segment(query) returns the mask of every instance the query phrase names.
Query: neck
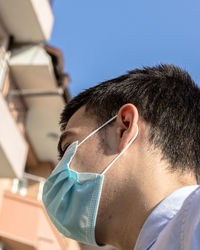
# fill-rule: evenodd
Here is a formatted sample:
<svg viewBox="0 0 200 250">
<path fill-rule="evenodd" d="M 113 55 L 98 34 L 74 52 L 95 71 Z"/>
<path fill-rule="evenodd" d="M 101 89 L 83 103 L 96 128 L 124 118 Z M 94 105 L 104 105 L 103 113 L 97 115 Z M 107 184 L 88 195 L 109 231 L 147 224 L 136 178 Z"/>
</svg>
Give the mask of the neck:
<svg viewBox="0 0 200 250">
<path fill-rule="evenodd" d="M 118 201 L 121 205 L 116 212 L 111 211 L 109 216 L 110 225 L 109 230 L 107 233 L 106 242 L 122 250 L 130 250 L 134 249 L 136 242 L 143 225 L 148 217 L 156 206 L 169 195 L 176 190 L 184 186 L 193 185 L 197 184 L 196 179 L 192 174 L 179 175 L 179 174 L 168 174 L 164 173 L 162 174 L 158 170 L 153 173 L 151 168 L 151 173 L 148 173 L 146 177 L 143 172 L 142 178 L 138 177 L 133 179 L 135 180 L 131 182 L 136 184 L 134 187 L 126 187 L 126 190 L 131 190 L 132 192 L 126 193 L 126 195 L 121 196 Z"/>
</svg>

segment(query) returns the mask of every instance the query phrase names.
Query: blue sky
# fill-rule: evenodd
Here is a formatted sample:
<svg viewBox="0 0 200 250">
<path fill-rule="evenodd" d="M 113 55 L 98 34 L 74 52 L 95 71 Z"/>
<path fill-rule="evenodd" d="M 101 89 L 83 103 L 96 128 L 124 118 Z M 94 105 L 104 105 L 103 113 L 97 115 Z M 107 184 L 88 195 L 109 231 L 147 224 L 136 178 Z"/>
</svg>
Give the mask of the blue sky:
<svg viewBox="0 0 200 250">
<path fill-rule="evenodd" d="M 72 80 L 70 84 L 70 91 L 73 97 L 86 88 L 96 85 L 102 81 L 107 80 L 125 73 L 129 70 L 139 67 L 153 65 L 160 63 L 171 63 L 180 66 L 188 71 L 196 82 L 200 85 L 200 0 L 169 0 L 165 1 L 157 0 L 103 0 L 99 1 L 91 0 L 55 0 L 53 6 L 55 21 L 50 44 L 59 48 L 63 51 L 65 62 L 65 72 L 69 73 Z"/>
</svg>

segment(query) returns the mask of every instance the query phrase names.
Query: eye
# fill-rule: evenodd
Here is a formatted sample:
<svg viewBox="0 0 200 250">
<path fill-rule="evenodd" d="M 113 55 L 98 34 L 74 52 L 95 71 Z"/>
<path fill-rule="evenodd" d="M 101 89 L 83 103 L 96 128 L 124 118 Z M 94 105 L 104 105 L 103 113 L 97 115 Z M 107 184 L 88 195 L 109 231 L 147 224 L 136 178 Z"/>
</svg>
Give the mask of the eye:
<svg viewBox="0 0 200 250">
<path fill-rule="evenodd" d="M 60 161 L 65 153 L 65 152 L 70 145 L 71 144 L 66 144 L 63 148 L 63 150 L 60 146 L 59 149 L 58 160 Z"/>
<path fill-rule="evenodd" d="M 64 145 L 63 149 L 62 153 L 63 151 L 63 155 L 67 149 L 70 145 L 71 144 L 67 144 L 65 145 Z"/>
</svg>

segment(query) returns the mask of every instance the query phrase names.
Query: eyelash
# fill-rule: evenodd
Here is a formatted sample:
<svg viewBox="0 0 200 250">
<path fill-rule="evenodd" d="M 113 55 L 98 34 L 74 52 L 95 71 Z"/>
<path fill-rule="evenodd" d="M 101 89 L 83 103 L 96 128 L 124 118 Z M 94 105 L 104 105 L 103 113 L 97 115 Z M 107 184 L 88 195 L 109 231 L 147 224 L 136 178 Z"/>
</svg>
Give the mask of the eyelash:
<svg viewBox="0 0 200 250">
<path fill-rule="evenodd" d="M 64 148 L 64 150 L 61 149 L 63 148 L 60 148 L 61 152 L 59 152 L 59 156 L 58 160 L 61 160 L 65 152 L 69 146 L 71 144 L 67 144 Z"/>
<path fill-rule="evenodd" d="M 71 144 L 67 144 L 64 148 L 63 152 L 65 153 L 65 152 L 70 145 Z"/>
</svg>

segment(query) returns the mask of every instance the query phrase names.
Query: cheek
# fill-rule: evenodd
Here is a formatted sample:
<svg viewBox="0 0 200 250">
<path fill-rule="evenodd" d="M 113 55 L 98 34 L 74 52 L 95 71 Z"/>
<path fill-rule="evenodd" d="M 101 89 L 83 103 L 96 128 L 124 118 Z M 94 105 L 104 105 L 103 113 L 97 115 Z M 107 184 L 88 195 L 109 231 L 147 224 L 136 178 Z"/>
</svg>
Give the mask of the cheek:
<svg viewBox="0 0 200 250">
<path fill-rule="evenodd" d="M 76 153 L 70 164 L 70 169 L 81 173 L 82 172 L 99 173 L 103 170 L 104 166 L 102 166 L 104 161 L 104 157 L 102 153 L 98 151 L 96 146 L 93 144 L 89 145 L 84 144 L 86 145 L 81 145 L 80 148 L 78 148 Z"/>
<path fill-rule="evenodd" d="M 102 198 L 103 202 L 102 207 L 109 206 L 112 207 L 118 206 L 118 202 L 120 197 L 124 197 L 124 194 L 126 194 L 126 188 L 128 184 L 129 179 L 129 175 L 126 170 L 126 166 L 119 160 L 113 164 L 109 170 L 105 173 L 103 187 L 102 194 Z"/>
<path fill-rule="evenodd" d="M 107 172 L 104 177 L 103 188 L 102 190 L 100 202 L 98 210 L 97 223 L 96 225 L 101 227 L 103 225 L 107 225 L 115 214 L 115 213 L 118 209 L 118 207 L 121 203 L 120 197 L 121 189 L 121 184 L 118 179 L 119 179 L 119 177 L 116 170 L 108 172 Z M 121 196 L 122 197 L 125 195 Z"/>
</svg>

